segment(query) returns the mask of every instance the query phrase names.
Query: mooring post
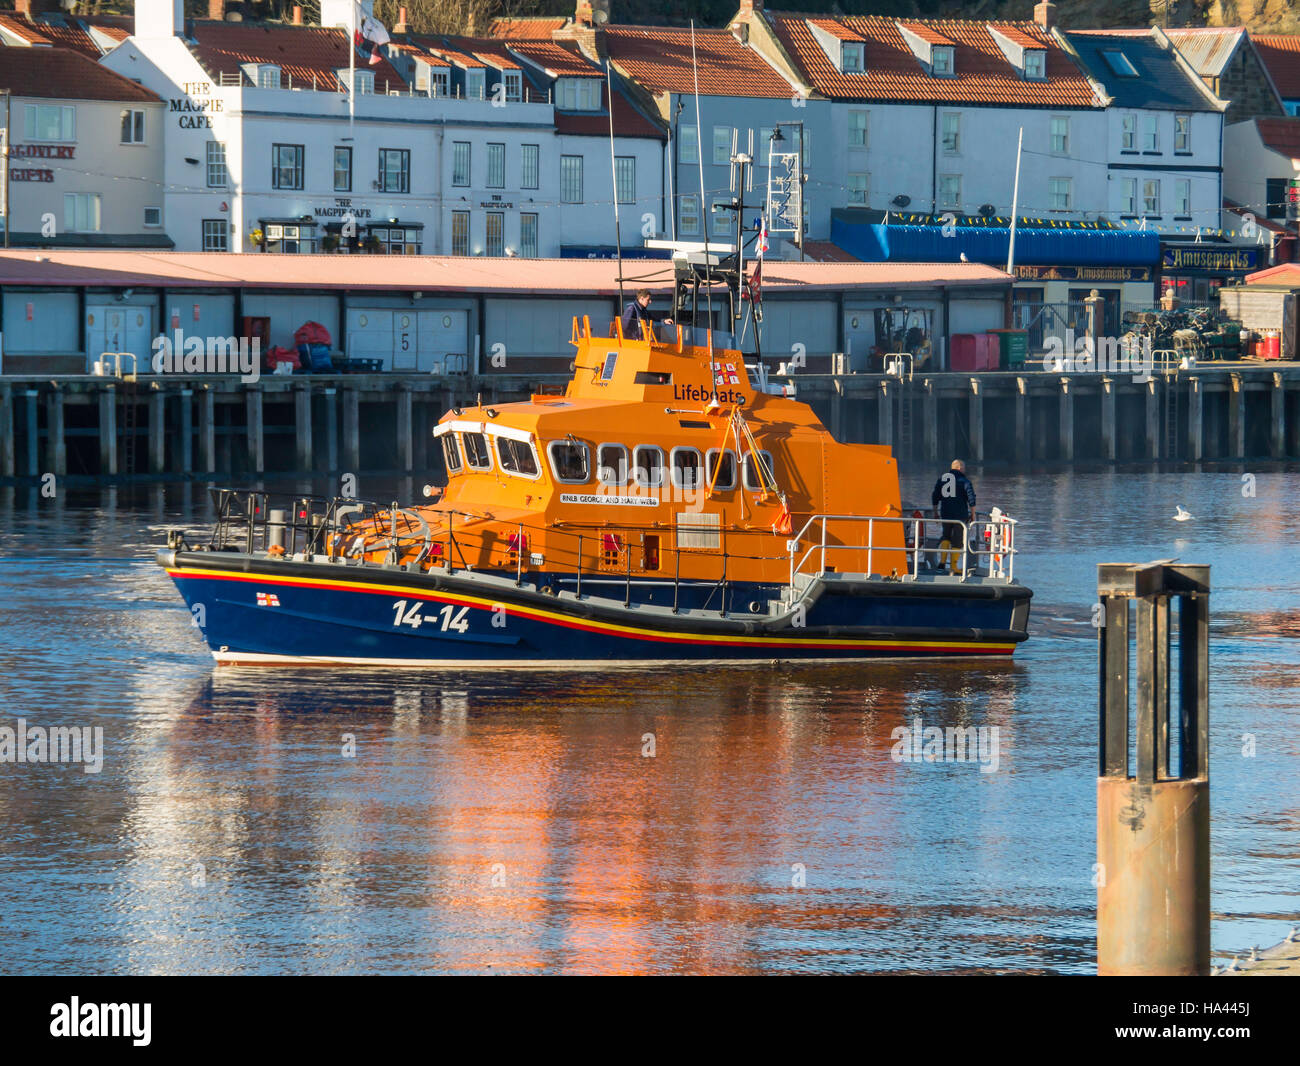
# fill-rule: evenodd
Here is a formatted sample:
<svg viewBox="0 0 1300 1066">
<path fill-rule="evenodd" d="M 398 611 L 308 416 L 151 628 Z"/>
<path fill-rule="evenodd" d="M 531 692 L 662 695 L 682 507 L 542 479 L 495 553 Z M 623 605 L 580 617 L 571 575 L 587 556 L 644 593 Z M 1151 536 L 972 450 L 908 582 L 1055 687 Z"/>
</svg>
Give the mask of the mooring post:
<svg viewBox="0 0 1300 1066">
<path fill-rule="evenodd" d="M 1022 463 L 1028 462 L 1030 453 L 1030 436 L 1028 384 L 1026 377 L 1017 376 L 1015 380 L 1015 410 L 1016 452 L 1017 460 Z"/>
<path fill-rule="evenodd" d="M 838 374 L 834 374 L 831 381 L 831 392 L 829 406 L 831 435 L 838 440 L 844 440 L 843 427 L 844 387 L 844 378 Z"/>
<path fill-rule="evenodd" d="M 24 393 L 24 404 L 26 451 L 27 477 L 38 478 L 40 471 L 40 443 L 37 405 L 39 394 L 36 389 L 26 389 Z"/>
<path fill-rule="evenodd" d="M 977 463 L 984 460 L 984 414 L 983 395 L 981 389 L 981 381 L 973 376 L 970 380 L 969 407 L 969 423 L 970 427 L 969 436 L 972 457 Z"/>
<path fill-rule="evenodd" d="M 893 447 L 893 431 L 892 404 L 893 398 L 888 381 L 883 380 L 879 383 L 878 406 L 878 443 Z"/>
<path fill-rule="evenodd" d="M 396 409 L 395 426 L 398 464 L 398 469 L 409 473 L 414 467 L 413 457 L 412 410 L 412 391 L 407 385 L 397 385 L 395 400 Z"/>
<path fill-rule="evenodd" d="M 1188 462 L 1199 462 L 1202 457 L 1202 443 L 1204 439 L 1203 424 L 1204 403 L 1200 377 L 1194 374 L 1189 376 L 1188 413 Z"/>
<path fill-rule="evenodd" d="M 64 396 L 61 388 L 55 384 L 47 396 L 47 451 L 46 464 L 48 472 L 52 472 L 59 477 L 65 476 L 67 471 L 64 406 Z"/>
<path fill-rule="evenodd" d="M 356 387 L 343 387 L 343 460 L 348 471 L 356 473 L 360 466 L 359 413 L 359 397 Z"/>
<path fill-rule="evenodd" d="M 1228 413 L 1228 430 L 1227 453 L 1230 458 L 1243 458 L 1245 454 L 1245 392 L 1242 378 L 1239 373 L 1230 373 L 1229 378 L 1229 391 L 1227 395 Z"/>
<path fill-rule="evenodd" d="M 337 403 L 337 390 L 332 387 L 326 387 L 323 391 L 325 414 L 326 444 L 328 470 L 332 473 L 339 469 L 338 458 L 338 426 Z"/>
<path fill-rule="evenodd" d="M 200 393 L 199 408 L 199 439 L 200 465 L 204 473 L 214 473 L 216 468 L 215 459 L 215 393 L 210 385 L 204 384 Z"/>
<path fill-rule="evenodd" d="M 1285 454 L 1285 382 L 1282 374 L 1274 372 L 1272 378 L 1270 429 L 1270 454 L 1272 458 L 1283 458 Z"/>
<path fill-rule="evenodd" d="M 245 392 L 248 451 L 248 459 L 251 472 L 263 473 L 265 464 L 264 441 L 264 397 L 260 385 L 248 385 Z"/>
<path fill-rule="evenodd" d="M 0 384 L 0 477 L 13 477 L 15 472 L 15 428 L 12 401 L 12 388 L 6 384 Z"/>
<path fill-rule="evenodd" d="M 1146 382 L 1145 411 L 1145 427 L 1146 447 L 1148 458 L 1156 461 L 1160 458 L 1159 425 L 1160 427 L 1159 384 L 1161 379 L 1153 377 Z"/>
<path fill-rule="evenodd" d="M 114 476 L 118 473 L 117 423 L 116 412 L 117 390 L 114 384 L 104 384 L 98 391 L 99 441 L 100 471 L 101 475 Z"/>
<path fill-rule="evenodd" d="M 164 472 L 166 426 L 165 428 L 166 394 L 158 389 L 149 394 L 148 448 L 150 472 L 156 474 Z"/>
<path fill-rule="evenodd" d="M 934 379 L 925 378 L 923 384 L 924 460 L 933 463 L 938 461 L 939 450 L 938 439 L 938 403 Z"/>
<path fill-rule="evenodd" d="M 1210 886 L 1208 746 L 1208 667 L 1209 567 L 1160 561 L 1148 564 L 1098 564 L 1100 701 L 1097 810 L 1098 972 L 1102 975 L 1208 975 L 1210 946 Z M 1171 718 L 1170 682 L 1171 600 L 1178 600 L 1178 704 L 1176 717 Z M 1130 634 L 1136 627 L 1136 755 L 1130 759 Z"/>
<path fill-rule="evenodd" d="M 1113 462 L 1117 459 L 1116 412 L 1117 403 L 1116 394 L 1116 381 L 1108 377 L 1101 380 L 1101 426 L 1102 458 Z"/>
<path fill-rule="evenodd" d="M 312 431 L 312 392 L 310 384 L 301 384 L 296 388 L 294 396 L 295 417 L 296 451 L 297 466 L 299 471 L 306 472 L 314 469 Z"/>
<path fill-rule="evenodd" d="M 193 390 L 187 387 L 179 390 L 179 444 L 175 461 L 178 472 L 185 474 L 191 473 L 193 466 Z"/>
<path fill-rule="evenodd" d="M 1061 460 L 1072 461 L 1074 457 L 1074 422 L 1073 415 L 1074 411 L 1073 396 L 1070 387 L 1070 379 L 1064 376 L 1060 380 L 1061 390 L 1059 404 L 1060 419 L 1059 423 Z"/>
</svg>

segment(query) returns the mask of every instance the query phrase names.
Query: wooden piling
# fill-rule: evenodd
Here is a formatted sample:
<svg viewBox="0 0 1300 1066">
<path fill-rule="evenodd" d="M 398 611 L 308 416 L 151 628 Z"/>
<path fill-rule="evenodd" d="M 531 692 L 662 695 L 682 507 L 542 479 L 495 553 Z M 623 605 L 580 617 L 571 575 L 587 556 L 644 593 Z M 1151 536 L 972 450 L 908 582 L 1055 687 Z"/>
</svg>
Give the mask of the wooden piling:
<svg viewBox="0 0 1300 1066">
<path fill-rule="evenodd" d="M 260 386 L 248 386 L 245 394 L 247 421 L 248 458 L 250 469 L 259 474 L 265 470 L 264 425 L 263 421 L 264 407 L 264 396 Z"/>
<path fill-rule="evenodd" d="M 1112 378 L 1107 377 L 1102 379 L 1101 406 L 1101 434 L 1102 458 L 1114 462 L 1118 455 L 1116 410 L 1117 406 L 1116 383 Z"/>
<path fill-rule="evenodd" d="M 179 473 L 187 474 L 191 472 L 193 467 L 193 389 L 184 388 L 179 391 L 179 446 L 176 451 L 175 466 Z"/>
<path fill-rule="evenodd" d="M 1016 460 L 1023 465 L 1029 461 L 1030 451 L 1031 433 L 1028 391 L 1028 382 L 1022 375 L 1015 378 L 1015 393 L 1014 398 L 1015 410 Z"/>
<path fill-rule="evenodd" d="M 984 458 L 984 439 L 983 396 L 981 392 L 979 378 L 972 377 L 969 381 L 968 405 L 969 413 L 969 435 L 972 459 L 977 462 L 982 462 Z"/>
<path fill-rule="evenodd" d="M 1204 404 L 1200 378 L 1192 374 L 1189 378 L 1188 407 L 1188 431 L 1187 458 L 1189 462 L 1199 462 L 1202 457 L 1204 435 L 1203 428 Z"/>
<path fill-rule="evenodd" d="M 13 477 L 15 473 L 15 445 L 12 389 L 6 384 L 0 384 L 0 477 Z"/>
<path fill-rule="evenodd" d="M 1273 459 L 1285 458 L 1285 388 L 1282 374 L 1275 372 L 1272 376 L 1273 387 L 1271 392 L 1270 427 L 1270 454 Z"/>
<path fill-rule="evenodd" d="M 1245 392 L 1242 378 L 1239 373 L 1230 373 L 1229 378 L 1229 390 L 1227 395 L 1228 413 L 1228 429 L 1227 456 L 1234 458 L 1245 458 Z"/>
<path fill-rule="evenodd" d="M 98 408 L 99 457 L 101 475 L 115 476 L 118 472 L 117 411 L 117 387 L 112 384 L 106 384 L 99 392 L 97 399 Z"/>
<path fill-rule="evenodd" d="M 405 472 L 413 471 L 412 394 L 408 387 L 398 386 L 395 397 L 395 422 L 398 468 Z"/>
<path fill-rule="evenodd" d="M 312 391 L 309 383 L 297 386 L 294 393 L 296 452 L 299 471 L 309 471 L 315 468 L 313 452 L 312 421 Z"/>
<path fill-rule="evenodd" d="M 64 403 L 64 395 L 62 389 L 56 386 L 48 393 L 46 402 L 47 424 L 47 437 L 46 472 L 52 472 L 58 477 L 64 477 L 67 472 Z"/>
<path fill-rule="evenodd" d="M 344 386 L 343 391 L 343 461 L 347 472 L 356 473 L 360 467 L 359 397 L 356 388 Z"/>
<path fill-rule="evenodd" d="M 1061 460 L 1066 461 L 1072 461 L 1074 457 L 1074 415 L 1073 395 L 1070 389 L 1070 378 L 1062 377 L 1060 381 L 1059 414 L 1059 428 Z"/>
<path fill-rule="evenodd" d="M 879 382 L 878 405 L 878 423 L 877 434 L 879 443 L 892 446 L 893 442 L 893 421 L 892 417 L 893 397 L 889 382 L 883 379 Z"/>
<path fill-rule="evenodd" d="M 24 411 L 25 417 L 27 476 L 37 478 L 40 473 L 40 445 L 37 406 L 39 394 L 36 389 L 27 389 L 24 393 Z"/>
<path fill-rule="evenodd" d="M 332 473 L 339 470 L 338 455 L 338 429 L 337 390 L 332 387 L 328 387 L 323 390 L 323 395 L 325 411 L 325 420 L 328 470 Z"/>
<path fill-rule="evenodd" d="M 936 464 L 939 460 L 938 427 L 938 403 L 934 380 L 926 377 L 923 384 L 924 454 L 925 461 Z"/>
<path fill-rule="evenodd" d="M 1160 379 L 1153 377 L 1146 383 L 1145 410 L 1145 427 L 1146 449 L 1148 458 L 1152 460 L 1159 460 L 1160 454 L 1159 425 L 1160 427 L 1159 385 Z"/>
<path fill-rule="evenodd" d="M 166 409 L 166 394 L 160 390 L 154 390 L 149 396 L 148 441 L 149 467 L 150 473 L 157 474 L 164 472 L 165 467 Z"/>
<path fill-rule="evenodd" d="M 215 395 L 210 385 L 204 385 L 199 394 L 199 440 L 200 462 L 202 473 L 215 473 Z"/>
</svg>

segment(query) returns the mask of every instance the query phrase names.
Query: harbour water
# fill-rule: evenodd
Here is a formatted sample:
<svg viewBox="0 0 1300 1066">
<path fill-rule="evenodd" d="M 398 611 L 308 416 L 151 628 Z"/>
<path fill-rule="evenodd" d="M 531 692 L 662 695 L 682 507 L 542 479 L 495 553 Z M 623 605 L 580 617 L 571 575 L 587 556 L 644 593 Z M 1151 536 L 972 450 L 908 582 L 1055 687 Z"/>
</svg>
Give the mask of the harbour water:
<svg viewBox="0 0 1300 1066">
<path fill-rule="evenodd" d="M 1211 753 L 1214 950 L 1229 953 L 1279 941 L 1300 912 L 1300 516 L 1293 465 L 1196 470 L 1108 469 L 975 475 L 981 508 L 996 504 L 1020 520 L 1017 574 L 1036 591 L 1030 639 L 1010 662 L 498 673 L 215 669 L 181 601 L 152 557 L 168 527 L 201 528 L 211 512 L 202 486 L 181 484 L 68 491 L 0 490 L 0 725 L 103 727 L 103 767 L 0 763 L 0 971 L 9 973 L 808 972 L 1093 972 L 1095 968 L 1096 562 L 1170 559 L 1212 564 Z M 997 728 L 997 763 L 896 761 L 895 729 L 922 725 Z M 359 486 L 364 497 L 409 499 L 411 484 L 370 480 Z M 935 470 L 903 471 L 907 498 L 927 498 Z M 1243 495 L 1243 471 L 1254 475 L 1254 496 Z M 1196 517 L 1172 522 L 1178 504 Z"/>
</svg>

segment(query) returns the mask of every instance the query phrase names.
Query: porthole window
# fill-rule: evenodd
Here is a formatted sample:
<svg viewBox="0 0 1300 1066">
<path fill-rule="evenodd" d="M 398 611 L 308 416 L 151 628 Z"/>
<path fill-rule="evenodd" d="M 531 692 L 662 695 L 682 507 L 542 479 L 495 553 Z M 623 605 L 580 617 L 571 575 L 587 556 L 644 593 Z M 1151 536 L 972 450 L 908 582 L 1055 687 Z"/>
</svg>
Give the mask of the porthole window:
<svg viewBox="0 0 1300 1066">
<path fill-rule="evenodd" d="M 587 444 L 572 440 L 559 440 L 550 442 L 548 449 L 553 474 L 557 481 L 569 484 L 585 484 L 590 478 L 590 450 Z"/>
<path fill-rule="evenodd" d="M 700 485 L 701 455 L 697 448 L 679 447 L 671 451 L 671 478 L 674 487 L 685 490 L 696 490 Z"/>
<path fill-rule="evenodd" d="M 662 449 L 656 446 L 641 445 L 636 447 L 634 451 L 633 476 L 636 484 L 643 487 L 651 488 L 660 486 L 663 481 L 663 466 L 664 458 Z"/>
<path fill-rule="evenodd" d="M 730 491 L 736 487 L 737 469 L 735 452 L 728 450 L 710 449 L 707 455 L 707 468 L 706 485 L 711 486 L 713 491 Z"/>
<path fill-rule="evenodd" d="M 492 463 L 485 435 L 480 432 L 467 432 L 462 435 L 462 439 L 466 464 L 472 469 L 481 470 L 491 469 Z"/>
</svg>

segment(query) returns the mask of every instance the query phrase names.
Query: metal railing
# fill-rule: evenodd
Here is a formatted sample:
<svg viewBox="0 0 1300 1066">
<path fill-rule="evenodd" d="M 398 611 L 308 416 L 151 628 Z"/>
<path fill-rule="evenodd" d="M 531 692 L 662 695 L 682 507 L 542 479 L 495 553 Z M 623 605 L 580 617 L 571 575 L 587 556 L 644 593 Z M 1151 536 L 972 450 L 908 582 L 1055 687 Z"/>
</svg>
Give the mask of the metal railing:
<svg viewBox="0 0 1300 1066">
<path fill-rule="evenodd" d="M 876 575 L 875 563 L 877 554 L 905 552 L 909 560 L 906 574 L 892 573 L 884 576 L 919 578 L 923 556 L 935 552 L 960 554 L 960 576 L 978 575 L 1010 581 L 1014 579 L 1014 533 L 1016 520 L 1000 514 L 968 522 L 929 517 L 889 517 L 820 514 L 812 516 L 787 544 L 789 555 L 789 588 L 797 592 L 797 581 L 835 571 L 835 567 L 828 568 L 828 557 L 843 558 L 838 553 L 865 553 L 865 566 L 858 569 L 865 575 Z M 926 528 L 929 523 L 961 527 L 961 543 L 946 549 L 927 543 Z M 866 543 L 846 543 L 843 535 L 838 536 L 840 543 L 831 542 L 831 523 L 847 525 L 858 530 L 866 526 Z M 877 538 L 877 529 L 891 530 L 903 526 L 903 546 L 893 536 L 888 544 Z M 811 538 L 812 543 L 800 550 L 805 538 Z M 807 565 L 816 562 L 815 570 Z"/>
</svg>

